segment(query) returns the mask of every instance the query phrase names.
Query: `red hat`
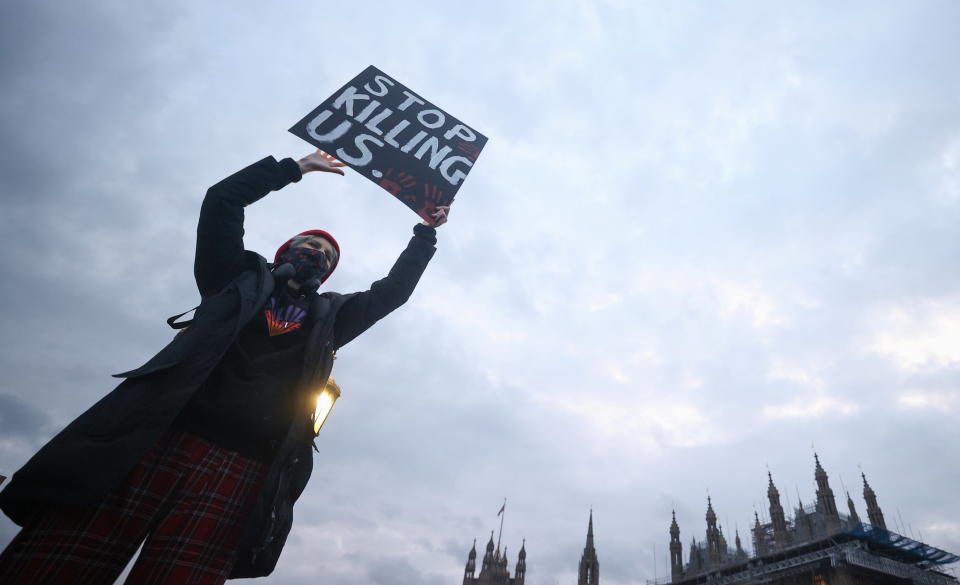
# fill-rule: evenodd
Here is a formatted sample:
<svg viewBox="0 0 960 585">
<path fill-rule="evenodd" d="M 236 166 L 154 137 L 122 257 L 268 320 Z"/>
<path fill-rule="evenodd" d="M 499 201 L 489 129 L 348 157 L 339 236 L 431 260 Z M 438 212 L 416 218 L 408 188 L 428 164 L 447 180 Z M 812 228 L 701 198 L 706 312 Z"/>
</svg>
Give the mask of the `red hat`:
<svg viewBox="0 0 960 585">
<path fill-rule="evenodd" d="M 279 247 L 275 255 L 274 262 L 275 264 L 279 263 L 279 258 L 284 252 L 288 250 L 293 239 L 300 236 L 319 236 L 326 240 L 333 246 L 337 253 L 327 273 L 321 281 L 321 284 L 327 280 L 337 266 L 340 255 L 340 248 L 338 243 L 332 235 L 323 230 L 309 230 L 300 233 L 292 237 Z"/>
</svg>

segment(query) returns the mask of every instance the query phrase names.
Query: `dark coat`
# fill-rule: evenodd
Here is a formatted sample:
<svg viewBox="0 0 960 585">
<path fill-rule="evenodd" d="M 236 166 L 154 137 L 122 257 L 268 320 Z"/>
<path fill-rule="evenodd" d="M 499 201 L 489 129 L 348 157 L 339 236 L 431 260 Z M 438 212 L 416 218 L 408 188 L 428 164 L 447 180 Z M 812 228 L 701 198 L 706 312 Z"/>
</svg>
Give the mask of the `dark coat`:
<svg viewBox="0 0 960 585">
<path fill-rule="evenodd" d="M 119 375 L 124 381 L 60 432 L 18 471 L 0 494 L 0 509 L 21 526 L 36 512 L 54 505 L 95 506 L 120 485 L 142 456 L 169 427 L 225 353 L 241 329 L 260 311 L 276 285 L 265 258 L 243 249 L 243 207 L 300 178 L 300 170 L 291 158 L 278 162 L 270 156 L 238 172 L 210 188 L 202 204 L 194 272 L 202 299 L 191 324 L 143 366 Z M 264 576 L 272 572 L 291 526 L 293 505 L 305 487 L 312 470 L 312 392 L 325 384 L 332 368 L 334 352 L 408 299 L 435 250 L 432 227 L 416 226 L 413 237 L 386 277 L 374 283 L 368 291 L 346 295 L 327 293 L 312 296 L 308 317 L 309 328 L 297 394 L 304 405 L 278 448 L 250 519 L 231 578 Z"/>
</svg>

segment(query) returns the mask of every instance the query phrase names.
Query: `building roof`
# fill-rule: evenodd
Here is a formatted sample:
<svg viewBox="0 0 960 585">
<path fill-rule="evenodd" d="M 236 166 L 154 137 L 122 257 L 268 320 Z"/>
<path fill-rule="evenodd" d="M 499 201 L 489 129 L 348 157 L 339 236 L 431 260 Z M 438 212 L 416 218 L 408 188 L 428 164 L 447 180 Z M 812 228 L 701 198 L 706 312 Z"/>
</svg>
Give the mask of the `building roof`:
<svg viewBox="0 0 960 585">
<path fill-rule="evenodd" d="M 843 532 L 861 540 L 867 541 L 877 549 L 896 559 L 906 563 L 923 566 L 946 565 L 960 560 L 960 556 L 930 545 L 878 527 L 874 527 L 866 523 L 861 523 L 855 527 Z"/>
</svg>

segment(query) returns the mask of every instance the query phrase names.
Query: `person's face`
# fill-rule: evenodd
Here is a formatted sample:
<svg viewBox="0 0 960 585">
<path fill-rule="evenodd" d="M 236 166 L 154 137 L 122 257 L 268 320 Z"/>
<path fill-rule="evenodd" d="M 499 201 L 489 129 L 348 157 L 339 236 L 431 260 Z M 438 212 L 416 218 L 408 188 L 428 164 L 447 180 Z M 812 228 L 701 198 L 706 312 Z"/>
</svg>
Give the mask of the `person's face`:
<svg viewBox="0 0 960 585">
<path fill-rule="evenodd" d="M 303 247 L 321 251 L 326 255 L 328 263 L 332 266 L 336 263 L 337 258 L 337 254 L 336 250 L 328 240 L 319 236 L 311 236 L 308 240 L 292 246 L 292 248 L 301 248 Z"/>
</svg>

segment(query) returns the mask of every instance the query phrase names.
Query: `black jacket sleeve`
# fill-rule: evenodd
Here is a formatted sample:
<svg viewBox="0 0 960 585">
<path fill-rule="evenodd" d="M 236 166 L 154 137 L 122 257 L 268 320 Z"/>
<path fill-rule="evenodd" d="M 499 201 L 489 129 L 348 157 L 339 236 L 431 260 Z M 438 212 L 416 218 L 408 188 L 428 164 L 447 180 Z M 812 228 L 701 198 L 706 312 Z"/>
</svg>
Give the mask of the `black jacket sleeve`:
<svg viewBox="0 0 960 585">
<path fill-rule="evenodd" d="M 244 207 L 258 200 L 271 191 L 278 190 L 290 183 L 300 181 L 301 172 L 296 162 L 288 158 L 277 162 L 271 155 L 237 172 L 209 188 L 202 204 L 198 226 L 194 274 L 202 298 L 217 293 L 243 270 L 243 235 Z"/>
<path fill-rule="evenodd" d="M 341 347 L 362 333 L 376 322 L 407 301 L 436 250 L 435 245 L 436 241 L 435 228 L 419 224 L 414 227 L 414 235 L 389 272 L 387 276 L 373 283 L 369 290 L 355 294 L 337 312 L 334 324 L 334 339 L 335 347 Z"/>
</svg>

